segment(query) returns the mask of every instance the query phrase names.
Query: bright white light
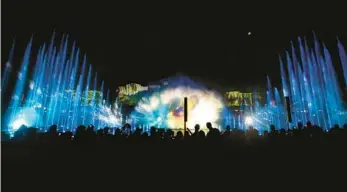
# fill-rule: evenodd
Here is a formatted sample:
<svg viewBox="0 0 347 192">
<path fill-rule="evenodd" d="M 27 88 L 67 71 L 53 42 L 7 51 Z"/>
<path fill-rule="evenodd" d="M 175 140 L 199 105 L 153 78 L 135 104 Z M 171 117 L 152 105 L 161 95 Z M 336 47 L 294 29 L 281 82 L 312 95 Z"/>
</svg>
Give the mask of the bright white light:
<svg viewBox="0 0 347 192">
<path fill-rule="evenodd" d="M 42 104 L 41 103 L 37 103 L 32 107 L 37 108 L 41 108 L 42 106 Z"/>
<path fill-rule="evenodd" d="M 199 89 L 189 88 L 182 86 L 183 87 L 170 88 L 158 93 L 153 93 L 150 97 L 142 98 L 138 104 L 135 108 L 137 112 L 142 114 L 147 117 L 154 118 L 155 123 L 161 122 L 165 122 L 169 128 L 183 127 L 183 105 L 184 105 L 183 101 L 184 96 L 188 98 L 188 118 L 187 127 L 193 127 L 197 124 L 199 124 L 203 127 L 207 122 L 211 122 L 213 126 L 216 126 L 217 122 L 220 117 L 220 113 L 224 106 L 221 98 L 213 92 L 205 90 Z M 148 124 L 154 120 L 149 120 Z M 160 117 L 156 117 L 159 113 Z"/>
<path fill-rule="evenodd" d="M 21 80 L 22 80 L 23 76 L 23 75 L 20 71 L 18 74 L 18 79 Z"/>
<path fill-rule="evenodd" d="M 250 116 L 246 116 L 245 119 L 245 124 L 248 125 L 252 125 L 253 123 L 253 118 Z"/>
<path fill-rule="evenodd" d="M 10 126 L 13 131 L 15 131 L 21 127 L 23 125 L 29 127 L 33 125 L 33 123 L 37 121 L 37 115 L 36 111 L 32 108 L 23 108 L 14 118 L 12 122 L 9 126 Z"/>
<path fill-rule="evenodd" d="M 248 32 L 248 36 L 249 36 L 253 33 L 250 32 Z"/>
<path fill-rule="evenodd" d="M 120 110 L 118 106 L 118 103 L 115 103 L 113 108 L 112 110 L 111 106 L 103 105 L 100 106 L 100 110 L 98 114 L 96 114 L 97 118 L 105 123 L 109 126 L 120 126 L 122 123 L 122 116 Z"/>
<path fill-rule="evenodd" d="M 310 101 L 308 104 L 308 107 L 312 107 L 312 103 Z"/>
<path fill-rule="evenodd" d="M 39 87 L 37 90 L 37 94 L 41 95 L 42 93 L 41 89 Z"/>
<path fill-rule="evenodd" d="M 19 129 L 22 125 L 28 126 L 27 122 L 23 119 L 18 119 L 14 121 L 11 126 L 13 127 L 11 128 L 15 131 Z"/>
<path fill-rule="evenodd" d="M 34 89 L 34 82 L 32 80 L 29 85 L 29 87 L 31 90 Z"/>
</svg>

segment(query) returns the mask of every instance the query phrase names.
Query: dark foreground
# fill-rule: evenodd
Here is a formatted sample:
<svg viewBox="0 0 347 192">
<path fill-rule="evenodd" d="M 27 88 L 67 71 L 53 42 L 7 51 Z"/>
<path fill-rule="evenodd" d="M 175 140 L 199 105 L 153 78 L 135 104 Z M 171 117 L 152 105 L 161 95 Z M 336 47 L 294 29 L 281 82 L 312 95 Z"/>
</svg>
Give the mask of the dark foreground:
<svg viewBox="0 0 347 192">
<path fill-rule="evenodd" d="M 15 138 L 2 143 L 2 190 L 27 192 L 34 191 L 125 191 L 179 191 L 219 191 L 220 189 L 230 191 L 259 191 L 273 188 L 277 191 L 289 190 L 294 191 L 303 190 L 346 191 L 347 139 L 346 129 L 334 128 L 329 132 L 325 132 L 318 128 L 311 128 L 277 132 L 273 128 L 270 133 L 259 136 L 255 130 L 251 129 L 245 132 L 227 129 L 223 134 L 212 128 L 206 136 L 202 132 L 196 131 L 197 134 L 188 134 L 183 138 L 181 132 L 174 137 L 171 132 L 153 129 L 150 135 L 136 131 L 130 135 L 119 133 L 110 136 L 107 130 L 100 130 L 96 133 L 90 129 L 82 128 L 72 138 L 72 133 L 61 134 L 56 132 L 54 128 L 48 133 L 38 133 L 33 129 L 24 129 L 16 134 Z M 321 185 L 328 185 L 330 188 L 323 189 Z M 343 188 L 333 189 L 338 186 Z"/>
<path fill-rule="evenodd" d="M 331 180 L 346 178 L 346 146 L 338 143 L 322 144 L 312 142 L 300 143 L 292 142 L 290 146 L 282 143 L 260 143 L 249 145 L 240 145 L 236 147 L 226 143 L 177 143 L 173 144 L 161 143 L 81 143 L 75 142 L 61 143 L 10 142 L 2 144 L 2 191 L 94 191 L 139 190 L 143 191 L 152 190 L 166 191 L 171 189 L 180 190 L 201 190 L 209 186 L 214 190 L 223 189 L 258 189 L 277 184 L 283 187 L 288 185 L 292 187 L 302 182 L 307 184 L 308 180 L 313 180 L 312 187 L 321 182 L 325 183 Z"/>
</svg>

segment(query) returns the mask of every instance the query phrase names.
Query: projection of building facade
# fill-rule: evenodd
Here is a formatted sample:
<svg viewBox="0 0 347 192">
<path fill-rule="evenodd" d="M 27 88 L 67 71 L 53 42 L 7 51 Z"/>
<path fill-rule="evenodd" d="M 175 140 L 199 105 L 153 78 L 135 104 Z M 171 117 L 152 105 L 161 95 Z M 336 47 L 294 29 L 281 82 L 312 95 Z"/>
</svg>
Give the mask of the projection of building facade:
<svg viewBox="0 0 347 192">
<path fill-rule="evenodd" d="M 238 107 L 242 105 L 251 106 L 253 105 L 252 98 L 253 98 L 252 95 L 254 94 L 250 93 L 244 93 L 237 91 L 230 91 L 225 93 L 225 97 L 227 100 L 227 106 L 230 107 Z"/>
</svg>

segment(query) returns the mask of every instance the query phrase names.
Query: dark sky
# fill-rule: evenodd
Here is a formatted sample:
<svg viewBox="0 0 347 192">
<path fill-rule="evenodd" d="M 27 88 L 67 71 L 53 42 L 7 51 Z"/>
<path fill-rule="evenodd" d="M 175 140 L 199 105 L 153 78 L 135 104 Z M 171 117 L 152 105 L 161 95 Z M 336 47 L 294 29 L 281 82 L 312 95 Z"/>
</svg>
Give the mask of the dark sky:
<svg viewBox="0 0 347 192">
<path fill-rule="evenodd" d="M 35 34 L 36 49 L 43 41 L 48 41 L 54 29 L 58 35 L 65 33 L 69 34 L 71 40 L 75 40 L 83 53 L 87 54 L 88 60 L 105 81 L 107 87 L 112 89 L 120 85 L 130 82 L 144 83 L 157 80 L 173 75 L 177 72 L 210 80 L 223 86 L 266 84 L 265 74 L 269 74 L 275 82 L 279 80 L 279 71 L 278 54 L 284 54 L 285 49 L 289 49 L 291 40 L 295 41 L 298 36 L 307 36 L 312 39 L 312 30 L 335 52 L 335 44 L 337 35 L 343 42 L 347 43 L 347 15 L 343 5 L 328 5 L 326 1 L 322 8 L 314 4 L 284 4 L 291 1 L 282 1 L 275 4 L 254 3 L 246 1 L 243 5 L 234 3 L 230 4 L 204 3 L 194 4 L 173 2 L 165 4 L 138 4 L 133 1 L 125 4 L 120 1 L 68 1 L 2 0 L 2 64 L 6 60 L 12 41 L 12 37 L 16 37 L 18 52 L 17 56 L 22 56 L 23 50 L 31 35 Z M 251 36 L 246 35 L 250 30 Z"/>
</svg>

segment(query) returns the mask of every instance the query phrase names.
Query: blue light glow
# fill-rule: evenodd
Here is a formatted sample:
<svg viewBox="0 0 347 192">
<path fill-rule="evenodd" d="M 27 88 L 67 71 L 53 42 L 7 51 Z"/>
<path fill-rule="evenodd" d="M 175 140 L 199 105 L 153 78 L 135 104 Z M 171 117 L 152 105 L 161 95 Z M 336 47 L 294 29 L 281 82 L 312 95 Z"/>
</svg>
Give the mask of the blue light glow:
<svg viewBox="0 0 347 192">
<path fill-rule="evenodd" d="M 18 130 L 21 126 L 28 126 L 28 124 L 24 119 L 18 118 L 20 119 L 16 119 L 11 125 L 11 126 L 13 130 L 14 131 Z"/>
<path fill-rule="evenodd" d="M 36 56 L 34 66 L 30 65 L 30 61 L 33 57 L 32 50 L 32 38 L 25 51 L 22 64 L 19 70 L 16 83 L 12 93 L 12 98 L 9 103 L 8 108 L 5 114 L 5 118 L 8 131 L 13 131 L 23 124 L 27 126 L 34 126 L 46 130 L 50 125 L 57 124 L 62 131 L 73 130 L 79 125 L 93 124 L 98 128 L 106 126 L 120 126 L 122 123 L 122 117 L 117 102 L 112 106 L 109 98 L 105 98 L 103 81 L 99 86 L 96 73 L 94 76 L 94 81 L 91 82 L 93 74 L 91 65 L 88 65 L 86 56 L 81 59 L 79 49 L 76 48 L 74 43 L 72 48 L 68 49 L 68 39 L 64 36 L 59 47 L 54 44 L 55 36 L 53 35 L 50 44 L 41 46 Z M 7 77 L 9 70 L 5 71 Z M 5 83 L 6 79 L 1 81 Z"/>
</svg>

